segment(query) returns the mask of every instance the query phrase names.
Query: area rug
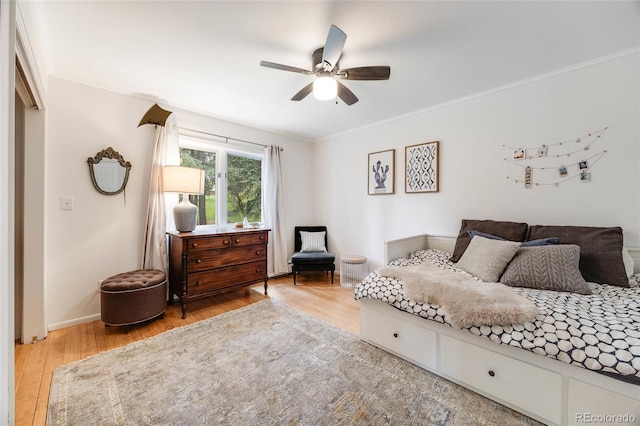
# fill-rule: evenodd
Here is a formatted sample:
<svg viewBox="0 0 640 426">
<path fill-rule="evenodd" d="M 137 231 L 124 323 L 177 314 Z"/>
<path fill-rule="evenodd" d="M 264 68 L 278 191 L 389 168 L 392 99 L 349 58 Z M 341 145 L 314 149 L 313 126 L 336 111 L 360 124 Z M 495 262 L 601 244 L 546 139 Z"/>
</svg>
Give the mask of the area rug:
<svg viewBox="0 0 640 426">
<path fill-rule="evenodd" d="M 54 372 L 50 393 L 47 420 L 48 425 L 349 425 L 410 425 L 533 425 L 537 422 L 361 341 L 356 336 L 270 298 L 258 303 L 180 328 L 58 368 Z"/>
</svg>

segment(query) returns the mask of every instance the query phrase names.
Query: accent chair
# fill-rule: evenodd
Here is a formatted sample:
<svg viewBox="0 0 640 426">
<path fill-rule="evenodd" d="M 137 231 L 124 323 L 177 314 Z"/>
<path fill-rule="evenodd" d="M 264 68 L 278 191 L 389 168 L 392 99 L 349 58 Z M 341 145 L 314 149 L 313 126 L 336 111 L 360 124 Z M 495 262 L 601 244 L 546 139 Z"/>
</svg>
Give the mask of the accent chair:
<svg viewBox="0 0 640 426">
<path fill-rule="evenodd" d="M 297 275 L 302 271 L 324 271 L 331 274 L 331 284 L 333 284 L 335 267 L 335 256 L 327 250 L 328 245 L 327 230 L 326 226 L 296 226 L 294 229 L 295 236 L 294 243 L 294 253 L 291 258 L 290 262 L 292 269 L 294 284 L 295 286 Z"/>
</svg>

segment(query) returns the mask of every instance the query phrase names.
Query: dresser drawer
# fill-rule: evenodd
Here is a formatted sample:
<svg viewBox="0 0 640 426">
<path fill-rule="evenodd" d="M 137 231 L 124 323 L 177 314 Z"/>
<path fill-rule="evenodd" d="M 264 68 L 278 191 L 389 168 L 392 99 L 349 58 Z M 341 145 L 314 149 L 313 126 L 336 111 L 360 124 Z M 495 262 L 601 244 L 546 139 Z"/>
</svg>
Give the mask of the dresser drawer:
<svg viewBox="0 0 640 426">
<path fill-rule="evenodd" d="M 264 232 L 257 233 L 253 232 L 252 233 L 240 234 L 236 234 L 231 237 L 231 242 L 234 247 L 239 247 L 255 245 L 267 244 L 268 240 L 268 233 Z"/>
<path fill-rule="evenodd" d="M 374 344 L 424 367 L 432 369 L 436 369 L 437 355 L 437 337 L 435 332 L 379 312 L 367 311 L 366 328 L 361 330 L 361 335 L 364 339 L 369 341 Z"/>
<path fill-rule="evenodd" d="M 224 267 L 228 265 L 266 260 L 266 246 L 262 245 L 239 247 L 235 249 L 225 249 L 202 251 L 192 251 L 187 254 L 187 270 L 190 272 L 197 272 L 215 268 Z"/>
<path fill-rule="evenodd" d="M 441 348 L 441 371 L 445 374 L 470 386 L 499 398 L 506 402 L 511 403 L 545 419 L 557 424 L 561 423 L 562 385 L 561 376 L 557 374 L 489 350 L 443 335 L 440 340 Z"/>
<path fill-rule="evenodd" d="M 265 280 L 266 274 L 266 261 L 255 262 L 232 266 L 203 272 L 191 273 L 187 275 L 187 296 L 191 296 L 233 286 Z"/>
<path fill-rule="evenodd" d="M 204 251 L 214 249 L 229 248 L 231 245 L 232 236 L 220 235 L 222 236 L 215 236 L 195 238 L 191 238 L 186 241 L 186 248 L 187 253 L 191 253 L 195 251 Z"/>
</svg>

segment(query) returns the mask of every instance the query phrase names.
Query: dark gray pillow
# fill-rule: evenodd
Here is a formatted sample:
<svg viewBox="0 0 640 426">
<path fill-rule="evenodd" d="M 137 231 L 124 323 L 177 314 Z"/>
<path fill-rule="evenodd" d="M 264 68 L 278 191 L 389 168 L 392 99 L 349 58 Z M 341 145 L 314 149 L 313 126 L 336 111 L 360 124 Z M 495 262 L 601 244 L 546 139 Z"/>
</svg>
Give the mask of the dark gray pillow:
<svg viewBox="0 0 640 426">
<path fill-rule="evenodd" d="M 555 245 L 559 244 L 559 239 L 556 237 L 545 238 L 541 239 L 522 242 L 521 246 L 524 247 L 540 246 L 547 245 Z M 490 239 L 501 240 L 505 239 L 489 234 L 473 230 L 468 231 L 468 233 L 471 238 L 475 236 L 479 236 Z"/>
<path fill-rule="evenodd" d="M 504 221 L 482 220 L 475 220 L 463 219 L 459 233 L 457 237 L 453 254 L 449 261 L 454 262 L 458 262 L 469 244 L 471 240 L 471 236 L 469 236 L 468 231 L 473 230 L 497 236 L 506 240 L 520 242 L 524 241 L 527 233 L 528 224 L 522 223 Z"/>
<path fill-rule="evenodd" d="M 544 246 L 521 247 L 511 261 L 500 278 L 500 282 L 510 286 L 569 292 L 587 295 L 592 293 L 589 286 L 582 276 L 579 270 L 580 248 L 576 245 L 548 245 Z"/>
<path fill-rule="evenodd" d="M 622 253 L 623 245 L 623 235 L 621 227 L 590 227 L 568 226 L 530 226 L 528 240 L 531 240 L 554 236 L 559 238 L 560 244 L 574 244 L 580 247 L 580 259 L 579 268 L 582 275 L 586 281 L 625 287 L 629 287 L 629 282 L 624 265 Z"/>
</svg>

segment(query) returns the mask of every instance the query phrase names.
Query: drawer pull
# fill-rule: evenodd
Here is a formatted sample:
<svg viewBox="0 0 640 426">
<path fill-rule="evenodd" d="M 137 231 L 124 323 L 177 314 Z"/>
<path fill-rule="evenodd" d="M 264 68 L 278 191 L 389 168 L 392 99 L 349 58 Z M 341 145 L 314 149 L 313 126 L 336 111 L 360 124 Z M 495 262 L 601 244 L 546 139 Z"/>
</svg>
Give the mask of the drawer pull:
<svg viewBox="0 0 640 426">
<path fill-rule="evenodd" d="M 257 255 L 261 255 L 262 253 L 262 252 L 258 250 L 254 253 Z"/>
<path fill-rule="evenodd" d="M 263 272 L 261 268 L 256 268 L 256 274 L 262 273 Z"/>
<path fill-rule="evenodd" d="M 197 248 L 198 246 L 197 242 L 193 242 L 192 245 L 192 247 Z"/>
<path fill-rule="evenodd" d="M 199 257 L 196 261 L 197 264 L 201 264 L 202 262 L 202 261 Z"/>
<path fill-rule="evenodd" d="M 263 235 L 260 235 L 259 238 L 260 240 L 264 240 L 265 239 Z"/>
<path fill-rule="evenodd" d="M 236 238 L 235 241 L 236 244 L 240 242 L 240 239 Z"/>
<path fill-rule="evenodd" d="M 223 245 L 228 245 L 229 243 L 229 241 L 227 240 L 223 240 Z"/>
<path fill-rule="evenodd" d="M 489 376 L 493 377 L 495 376 L 495 372 L 493 370 L 489 370 L 488 372 Z"/>
<path fill-rule="evenodd" d="M 195 283 L 195 285 L 196 287 L 200 285 L 200 280 L 197 280 Z"/>
<path fill-rule="evenodd" d="M 396 338 L 398 338 L 398 333 L 393 333 L 393 337 Z"/>
</svg>

